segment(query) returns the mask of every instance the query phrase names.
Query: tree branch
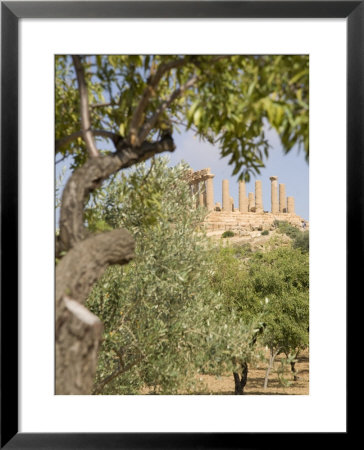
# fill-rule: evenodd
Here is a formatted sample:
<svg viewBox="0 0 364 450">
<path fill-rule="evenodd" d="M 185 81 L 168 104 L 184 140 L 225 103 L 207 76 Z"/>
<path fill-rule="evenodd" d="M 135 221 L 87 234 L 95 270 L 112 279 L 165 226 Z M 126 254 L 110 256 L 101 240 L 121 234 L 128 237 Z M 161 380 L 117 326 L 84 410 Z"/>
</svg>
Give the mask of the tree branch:
<svg viewBox="0 0 364 450">
<path fill-rule="evenodd" d="M 175 99 L 181 95 L 198 80 L 198 76 L 194 75 L 183 85 L 179 88 L 174 91 L 167 99 L 163 101 L 157 109 L 154 114 L 144 125 L 138 137 L 138 141 L 142 142 L 145 140 L 149 133 L 156 123 L 161 115 L 166 109 Z"/>
<path fill-rule="evenodd" d="M 57 164 L 58 164 L 66 159 L 68 155 L 65 155 L 64 157 L 59 160 L 54 163 Z"/>
<path fill-rule="evenodd" d="M 120 367 L 113 372 L 98 383 L 94 388 L 92 392 L 93 395 L 96 395 L 100 393 L 105 386 L 118 376 L 125 373 L 131 369 L 137 364 L 142 361 L 143 357 L 144 356 L 139 356 L 136 360 L 131 362 L 124 367 Z"/>
<path fill-rule="evenodd" d="M 63 192 L 62 199 L 62 205 L 60 219 L 60 229 L 59 240 L 57 240 L 57 255 L 72 248 L 76 243 L 84 239 L 85 235 L 83 214 L 84 206 L 89 194 L 98 187 L 99 187 L 104 180 L 121 169 L 129 167 L 134 164 L 145 160 L 156 154 L 166 151 L 174 152 L 175 146 L 172 137 L 168 137 L 156 142 L 144 142 L 143 145 L 137 148 L 132 148 L 125 145 L 124 141 L 121 141 L 121 148 L 114 154 L 96 158 L 89 159 L 85 164 L 74 172 L 68 181 Z"/>
<path fill-rule="evenodd" d="M 88 98 L 88 91 L 86 83 L 85 78 L 84 70 L 79 56 L 74 54 L 72 57 L 76 72 L 77 77 L 80 96 L 81 125 L 84 138 L 88 152 L 91 158 L 95 158 L 99 156 L 99 153 L 97 149 L 94 141 L 93 134 L 91 128 L 91 121 L 89 109 Z"/>
<path fill-rule="evenodd" d="M 69 135 L 55 141 L 55 151 L 57 152 L 59 149 L 68 144 L 74 140 L 80 137 L 84 137 L 84 134 L 82 130 L 79 130 Z M 90 130 L 94 137 L 95 136 L 100 136 L 105 137 L 110 139 L 114 142 L 120 139 L 120 135 L 117 134 L 109 131 L 101 130 Z"/>
<path fill-rule="evenodd" d="M 90 108 L 99 108 L 111 106 L 117 106 L 117 103 L 113 101 L 114 102 L 109 102 L 94 104 L 90 104 Z"/>
<path fill-rule="evenodd" d="M 147 86 L 137 106 L 134 111 L 131 121 L 130 126 L 130 144 L 133 146 L 138 146 L 142 141 L 138 139 L 139 128 L 142 124 L 143 114 L 147 106 L 150 99 L 155 93 L 155 89 L 159 83 L 164 74 L 173 68 L 177 68 L 187 64 L 189 61 L 189 57 L 185 57 L 166 63 L 162 63 L 158 68 L 155 74 L 150 76 Z"/>
</svg>

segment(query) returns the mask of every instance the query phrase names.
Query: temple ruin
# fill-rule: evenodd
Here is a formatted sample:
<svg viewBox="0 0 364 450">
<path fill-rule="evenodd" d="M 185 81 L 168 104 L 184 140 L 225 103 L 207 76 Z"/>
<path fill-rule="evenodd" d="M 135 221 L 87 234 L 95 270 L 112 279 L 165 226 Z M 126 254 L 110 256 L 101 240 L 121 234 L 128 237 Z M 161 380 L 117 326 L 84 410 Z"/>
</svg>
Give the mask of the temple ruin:
<svg viewBox="0 0 364 450">
<path fill-rule="evenodd" d="M 285 184 L 278 184 L 278 176 L 270 176 L 271 186 L 271 200 L 270 211 L 264 211 L 262 189 L 262 180 L 255 180 L 255 193 L 251 192 L 247 195 L 245 181 L 239 181 L 239 197 L 238 202 L 235 202 L 229 191 L 229 180 L 222 180 L 222 205 L 218 202 L 214 203 L 214 190 L 213 179 L 215 175 L 211 174 L 211 168 L 206 168 L 199 171 L 194 171 L 191 169 L 187 176 L 187 181 L 191 190 L 191 195 L 194 195 L 196 200 L 196 207 L 206 207 L 209 212 L 204 222 L 205 229 L 211 232 L 228 230 L 243 231 L 266 230 L 273 229 L 275 220 L 285 221 L 297 227 L 301 227 L 304 221 L 308 230 L 308 222 L 295 213 L 295 208 L 294 197 L 290 196 L 286 196 L 286 188 Z"/>
</svg>

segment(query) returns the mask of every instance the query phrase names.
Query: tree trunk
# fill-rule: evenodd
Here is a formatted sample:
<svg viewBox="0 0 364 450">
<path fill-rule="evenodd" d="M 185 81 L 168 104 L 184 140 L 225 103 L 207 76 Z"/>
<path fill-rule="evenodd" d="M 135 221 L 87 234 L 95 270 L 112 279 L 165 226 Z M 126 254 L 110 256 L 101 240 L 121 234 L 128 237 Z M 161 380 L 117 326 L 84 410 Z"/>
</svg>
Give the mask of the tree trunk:
<svg viewBox="0 0 364 450">
<path fill-rule="evenodd" d="M 55 394 L 69 395 L 86 394 L 91 392 L 94 379 L 94 375 L 97 367 L 97 354 L 102 334 L 103 327 L 101 321 L 86 308 L 76 301 L 64 296 L 59 303 L 58 317 L 61 309 L 62 322 L 58 324 L 56 339 L 56 372 L 55 377 L 56 383 Z"/>
<path fill-rule="evenodd" d="M 134 240 L 126 230 L 115 230 L 103 233 L 88 235 L 84 225 L 84 207 L 91 192 L 101 185 L 104 180 L 120 170 L 165 151 L 174 151 L 175 147 L 172 136 L 167 136 L 156 142 L 144 142 L 137 148 L 130 148 L 123 139 L 114 142 L 117 148 L 115 154 L 91 158 L 81 167 L 74 172 L 68 181 L 63 192 L 60 219 L 60 233 L 56 240 L 56 257 L 61 259 L 56 268 L 56 325 L 55 330 L 56 352 L 56 394 L 91 394 L 91 381 L 95 375 L 98 346 L 101 338 L 101 327 L 98 319 L 81 306 L 77 309 L 75 302 L 84 303 L 93 285 L 102 275 L 108 266 L 114 264 L 127 264 L 134 256 Z"/>
<path fill-rule="evenodd" d="M 295 366 L 295 362 L 291 362 L 290 364 L 291 366 L 291 370 L 294 376 L 294 381 L 297 381 L 299 377 L 297 376 L 297 372 Z"/>
<path fill-rule="evenodd" d="M 244 393 L 244 388 L 247 382 L 248 370 L 248 366 L 246 362 L 242 363 L 242 370 L 241 379 L 237 372 L 233 372 L 234 379 L 235 385 L 235 395 L 243 395 Z"/>
<path fill-rule="evenodd" d="M 275 358 L 278 354 L 280 350 L 281 349 L 277 349 L 276 352 L 273 352 L 273 348 L 271 348 L 270 351 L 270 355 L 269 362 L 266 373 L 264 383 L 264 389 L 267 389 L 270 372 L 273 367 L 274 362 Z"/>
<path fill-rule="evenodd" d="M 130 233 L 125 230 L 121 229 L 94 235 L 78 243 L 61 259 L 56 268 L 56 321 L 55 332 L 56 354 L 56 394 L 90 394 L 97 364 L 97 353 L 102 333 L 102 325 L 98 318 L 81 305 L 87 298 L 95 282 L 99 279 L 110 264 L 125 264 L 134 257 L 134 241 Z"/>
</svg>

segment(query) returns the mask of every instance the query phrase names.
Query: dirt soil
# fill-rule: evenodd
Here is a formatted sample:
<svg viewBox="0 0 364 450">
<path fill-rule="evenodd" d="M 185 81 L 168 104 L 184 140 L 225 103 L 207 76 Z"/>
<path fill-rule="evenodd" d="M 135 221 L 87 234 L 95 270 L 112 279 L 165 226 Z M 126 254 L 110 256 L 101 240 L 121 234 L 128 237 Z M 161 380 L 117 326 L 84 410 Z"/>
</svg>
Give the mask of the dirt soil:
<svg viewBox="0 0 364 450">
<path fill-rule="evenodd" d="M 265 362 L 260 362 L 253 367 L 249 366 L 247 383 L 244 389 L 244 395 L 309 395 L 309 351 L 305 350 L 298 356 L 296 364 L 296 373 L 298 377 L 298 381 L 293 381 L 293 375 L 290 370 L 290 366 L 286 367 L 286 371 L 283 378 L 289 382 L 288 386 L 282 385 L 279 380 L 277 370 L 281 365 L 280 361 L 285 355 L 278 356 L 275 361 L 274 368 L 270 373 L 267 389 L 264 389 L 264 381 L 267 366 Z M 196 381 L 202 384 L 199 391 L 189 395 L 235 395 L 234 390 L 234 381 L 232 373 L 224 376 L 204 375 L 200 375 L 196 376 Z M 149 388 L 144 388 L 140 393 L 146 395 L 153 393 Z M 186 395 L 186 392 L 181 392 L 180 395 Z"/>
<path fill-rule="evenodd" d="M 277 357 L 274 365 L 274 369 L 270 374 L 267 389 L 264 389 L 264 382 L 267 365 L 262 362 L 255 367 L 249 367 L 247 383 L 244 390 L 245 395 L 309 395 L 309 352 L 306 350 L 299 355 L 296 367 L 298 377 L 298 381 L 293 381 L 293 377 L 288 367 L 284 377 L 290 384 L 289 386 L 282 386 L 277 375 L 277 370 L 280 366 L 280 360 L 284 355 Z M 199 380 L 203 382 L 207 385 L 207 390 L 201 393 L 206 395 L 234 395 L 234 382 L 232 374 L 219 377 L 211 375 L 203 375 L 199 376 Z"/>
</svg>

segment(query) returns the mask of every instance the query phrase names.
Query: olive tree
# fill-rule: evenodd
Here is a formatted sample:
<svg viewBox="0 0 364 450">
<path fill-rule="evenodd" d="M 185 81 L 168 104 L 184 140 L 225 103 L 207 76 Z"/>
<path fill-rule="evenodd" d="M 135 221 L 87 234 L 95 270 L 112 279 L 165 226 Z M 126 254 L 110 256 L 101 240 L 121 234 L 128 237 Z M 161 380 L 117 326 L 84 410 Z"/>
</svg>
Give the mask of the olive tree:
<svg viewBox="0 0 364 450">
<path fill-rule="evenodd" d="M 179 391 L 192 392 L 198 388 L 195 376 L 204 372 L 220 374 L 246 362 L 252 358 L 249 343 L 254 333 L 253 324 L 246 323 L 229 309 L 224 297 L 213 292 L 209 283 L 209 273 L 212 269 L 210 243 L 199 226 L 207 211 L 204 207 L 196 209 L 196 199 L 192 197 L 185 179 L 188 172 L 185 164 L 170 168 L 165 158 L 154 159 L 149 168 L 143 163 L 137 165 L 134 170 L 117 178 L 100 193 L 88 215 L 88 226 L 95 230 L 100 229 L 127 227 L 136 241 L 136 257 L 125 269 L 118 266 L 109 267 L 92 291 L 87 302 L 87 307 L 103 321 L 105 327 L 94 389 L 94 394 L 106 394 L 139 393 L 142 387 L 149 387 L 155 393 L 171 394 Z"/>
<path fill-rule="evenodd" d="M 250 253 L 243 249 L 224 248 L 214 251 L 214 259 L 216 268 L 211 277 L 211 284 L 214 290 L 223 294 L 231 308 L 247 322 L 257 319 L 262 323 L 259 334 L 253 336 L 252 344 L 259 343 L 268 347 L 270 353 L 264 385 L 266 387 L 276 356 L 281 353 L 291 356 L 291 367 L 296 379 L 295 364 L 295 358 L 300 350 L 308 347 L 309 335 L 308 331 L 309 323 L 309 254 L 301 249 L 292 247 L 281 247 L 265 252 Z M 247 377 L 247 368 L 245 368 L 245 381 Z"/>
</svg>

